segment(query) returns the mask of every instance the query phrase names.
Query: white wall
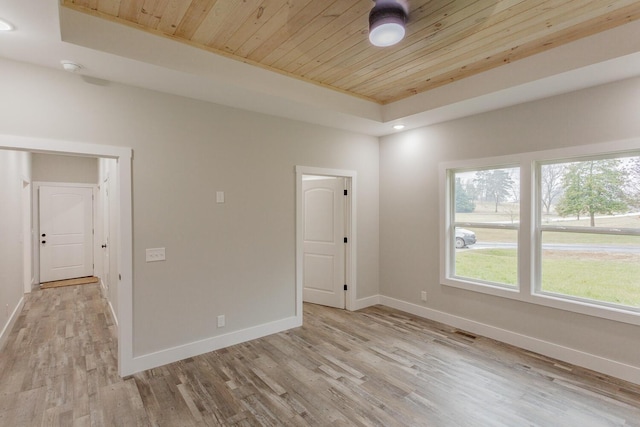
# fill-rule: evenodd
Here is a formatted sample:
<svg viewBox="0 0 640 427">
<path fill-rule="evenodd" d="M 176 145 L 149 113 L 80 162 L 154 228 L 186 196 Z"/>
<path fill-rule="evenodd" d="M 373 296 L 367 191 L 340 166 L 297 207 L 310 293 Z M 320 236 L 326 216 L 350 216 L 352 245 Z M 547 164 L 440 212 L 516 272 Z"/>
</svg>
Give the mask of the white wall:
<svg viewBox="0 0 640 427">
<path fill-rule="evenodd" d="M 358 299 L 378 294 L 378 182 L 378 142 L 376 138 L 233 109 L 193 100 L 115 84 L 96 85 L 85 82 L 80 76 L 0 59 L 0 90 L 8 101 L 0 105 L 0 127 L 3 133 L 133 147 L 134 317 L 134 355 L 140 355 L 293 316 L 295 308 L 295 165 L 356 170 L 358 175 Z M 166 247 L 167 262 L 145 263 L 145 248 Z M 226 314 L 227 326 L 223 329 L 215 329 L 218 314 Z M 215 204 L 215 191 L 226 191 L 226 204 Z"/>
<path fill-rule="evenodd" d="M 61 182 L 68 183 L 85 183 L 96 184 L 98 181 L 98 159 L 89 157 L 55 155 L 34 153 L 32 159 L 32 169 L 33 181 Z"/>
<path fill-rule="evenodd" d="M 23 279 L 23 246 L 26 242 L 23 235 L 23 221 L 29 221 L 23 214 L 22 197 L 23 181 L 30 182 L 31 178 L 31 161 L 29 153 L 5 150 L 0 150 L 0 349 L 10 332 L 10 325 L 15 322 L 21 305 L 24 292 Z"/>
<path fill-rule="evenodd" d="M 427 290 L 428 296 L 426 307 L 486 325 L 541 340 L 640 368 L 640 354 L 638 347 L 640 327 L 439 285 L 439 187 L 438 164 L 443 161 L 479 158 L 640 137 L 640 79 L 637 78 L 432 126 L 382 138 L 380 152 L 380 231 L 380 288 L 383 295 L 421 306 L 420 291 Z"/>
</svg>

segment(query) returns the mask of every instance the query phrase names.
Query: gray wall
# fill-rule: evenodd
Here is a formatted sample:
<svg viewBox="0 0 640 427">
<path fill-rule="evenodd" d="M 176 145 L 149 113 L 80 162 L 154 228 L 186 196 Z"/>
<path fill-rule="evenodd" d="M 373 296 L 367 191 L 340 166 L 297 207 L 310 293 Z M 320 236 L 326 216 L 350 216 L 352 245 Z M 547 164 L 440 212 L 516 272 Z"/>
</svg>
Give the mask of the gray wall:
<svg viewBox="0 0 640 427">
<path fill-rule="evenodd" d="M 23 222 L 29 219 L 23 215 L 22 198 L 23 181 L 30 182 L 30 153 L 6 150 L 0 150 L 0 333 L 4 330 L 10 320 L 12 314 L 18 306 L 24 293 L 23 272 L 23 250 L 24 246 Z M 10 332 L 8 329 L 0 338 L 0 348 Z"/>
<path fill-rule="evenodd" d="M 94 158 L 75 156 L 68 156 L 44 154 L 34 154 L 32 158 L 32 171 L 33 181 L 39 181 L 69 183 L 81 183 L 98 184 L 98 159 Z"/>
<path fill-rule="evenodd" d="M 382 138 L 380 150 L 380 290 L 383 295 L 420 305 L 420 291 L 426 289 L 429 296 L 428 307 L 468 319 L 640 367 L 640 353 L 638 347 L 640 327 L 439 285 L 439 186 L 438 165 L 443 161 L 479 158 L 640 137 L 640 79 L 633 79 L 419 129 Z"/>
<path fill-rule="evenodd" d="M 140 355 L 289 317 L 295 313 L 295 165 L 357 170 L 358 176 L 358 299 L 378 294 L 378 222 L 379 146 L 376 138 L 233 109 L 212 104 L 116 84 L 96 85 L 85 82 L 80 76 L 0 59 L 0 90 L 9 101 L 0 105 L 0 127 L 2 133 L 133 147 L 134 329 L 134 355 Z M 145 263 L 145 248 L 166 247 L 167 262 Z M 216 330 L 216 317 L 226 313 L 227 327 Z M 226 191 L 226 204 L 215 204 L 215 191 Z M 63 109 L 59 99 L 66 99 Z"/>
</svg>

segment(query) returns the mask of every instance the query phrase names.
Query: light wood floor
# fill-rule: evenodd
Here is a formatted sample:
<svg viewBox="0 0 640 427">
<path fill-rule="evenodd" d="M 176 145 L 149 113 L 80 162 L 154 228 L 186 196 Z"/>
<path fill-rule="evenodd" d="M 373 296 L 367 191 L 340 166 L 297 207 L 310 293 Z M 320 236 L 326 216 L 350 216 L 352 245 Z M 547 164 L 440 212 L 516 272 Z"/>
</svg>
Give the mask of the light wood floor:
<svg viewBox="0 0 640 427">
<path fill-rule="evenodd" d="M 633 385 L 383 307 L 373 307 L 354 313 L 306 304 L 303 327 L 147 371 L 123 380 L 117 376 L 115 331 L 105 301 L 101 298 L 97 284 L 36 291 L 28 296 L 25 307 L 0 357 L 0 426 L 215 426 L 303 426 L 307 425 L 418 426 L 640 426 L 640 387 Z"/>
</svg>

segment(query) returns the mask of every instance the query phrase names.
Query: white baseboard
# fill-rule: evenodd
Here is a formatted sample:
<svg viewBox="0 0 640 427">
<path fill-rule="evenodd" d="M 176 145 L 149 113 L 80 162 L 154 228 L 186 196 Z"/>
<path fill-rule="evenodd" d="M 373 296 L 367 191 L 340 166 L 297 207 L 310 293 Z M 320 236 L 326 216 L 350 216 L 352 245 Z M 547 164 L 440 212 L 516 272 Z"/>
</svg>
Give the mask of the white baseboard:
<svg viewBox="0 0 640 427">
<path fill-rule="evenodd" d="M 119 326 L 118 323 L 118 319 L 115 312 L 114 308 L 110 300 L 108 300 L 108 303 L 116 328 Z"/>
<path fill-rule="evenodd" d="M 2 350 L 7 340 L 18 317 L 21 312 L 24 305 L 24 295 L 20 300 L 0 333 L 0 350 Z"/>
<path fill-rule="evenodd" d="M 118 319 L 115 311 L 108 294 L 108 289 L 105 285 L 104 281 L 100 277 L 100 283 L 101 293 L 103 297 L 107 300 L 110 311 L 116 327 L 118 327 Z"/>
<path fill-rule="evenodd" d="M 355 306 L 352 311 L 356 311 L 364 308 L 380 304 L 380 295 L 374 295 L 374 296 L 358 299 L 355 302 Z"/>
<path fill-rule="evenodd" d="M 296 327 L 302 326 L 302 319 L 299 315 L 265 324 L 198 341 L 140 356 L 134 357 L 132 361 L 132 365 L 131 374 L 164 365 L 195 356 L 230 346 L 284 331 Z"/>
<path fill-rule="evenodd" d="M 379 296 L 380 304 L 473 333 L 489 338 L 566 362 L 640 385 L 640 368 L 549 342 L 485 324 L 429 308 L 384 296 Z"/>
</svg>

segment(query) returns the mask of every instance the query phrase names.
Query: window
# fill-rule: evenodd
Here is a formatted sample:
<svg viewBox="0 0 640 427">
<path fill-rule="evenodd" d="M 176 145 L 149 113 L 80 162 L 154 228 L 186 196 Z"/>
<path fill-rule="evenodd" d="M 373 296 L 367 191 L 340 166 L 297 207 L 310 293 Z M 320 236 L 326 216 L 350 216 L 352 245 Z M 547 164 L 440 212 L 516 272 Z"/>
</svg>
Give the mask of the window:
<svg viewBox="0 0 640 427">
<path fill-rule="evenodd" d="M 538 168 L 540 179 L 538 210 L 540 237 L 540 257 L 539 292 L 608 305 L 640 309 L 640 156 L 624 157 L 599 157 L 580 161 L 540 164 Z"/>
<path fill-rule="evenodd" d="M 442 232 L 441 284 L 640 325 L 640 140 L 559 149 L 494 158 L 444 163 L 440 165 L 442 187 Z"/>
<path fill-rule="evenodd" d="M 483 284 L 510 287 L 518 287 L 517 258 L 518 235 L 520 203 L 519 167 L 510 167 L 464 171 L 451 171 L 454 184 L 452 201 L 454 206 L 451 210 L 453 217 L 454 233 L 451 237 L 454 261 L 454 273 L 456 277 L 471 279 Z"/>
</svg>

